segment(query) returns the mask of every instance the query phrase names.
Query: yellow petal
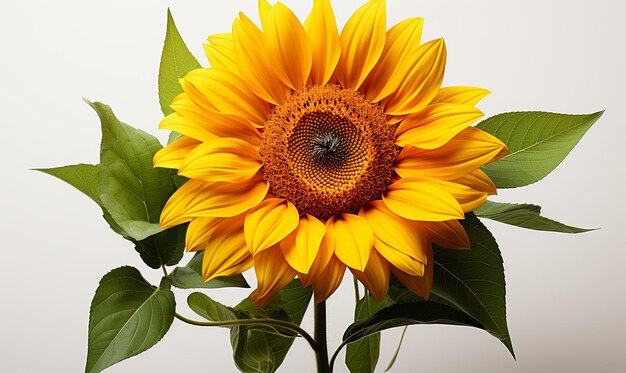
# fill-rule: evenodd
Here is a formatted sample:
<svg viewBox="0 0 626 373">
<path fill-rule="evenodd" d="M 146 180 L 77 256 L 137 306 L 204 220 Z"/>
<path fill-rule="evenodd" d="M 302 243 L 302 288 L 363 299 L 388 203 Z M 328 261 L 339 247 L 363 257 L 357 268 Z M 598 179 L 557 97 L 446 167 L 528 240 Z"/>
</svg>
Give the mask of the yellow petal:
<svg viewBox="0 0 626 373">
<path fill-rule="evenodd" d="M 436 149 L 430 150 L 419 149 L 409 146 L 404 148 L 396 160 L 396 172 L 403 177 L 418 177 L 449 180 L 455 179 L 468 174 L 506 153 L 506 146 L 498 139 L 474 127 L 469 127 L 462 131 L 444 145 Z"/>
<path fill-rule="evenodd" d="M 310 215 L 306 214 L 301 216 L 297 228 L 280 242 L 280 246 L 284 256 L 288 263 L 297 271 L 301 273 L 307 274 L 313 263 L 318 253 L 321 243 L 326 231 L 324 224 L 316 218 Z"/>
<path fill-rule="evenodd" d="M 488 194 L 485 192 L 475 190 L 468 186 L 456 182 L 440 180 L 433 180 L 433 181 L 452 194 L 459 203 L 465 213 L 472 211 L 482 205 L 487 198 Z"/>
<path fill-rule="evenodd" d="M 209 44 L 203 44 L 204 50 L 211 67 L 236 72 L 238 72 L 235 51 L 234 40 L 232 34 L 228 33 L 221 34 L 210 35 L 207 39 Z"/>
<path fill-rule="evenodd" d="M 387 207 L 383 201 L 370 201 L 365 207 L 360 210 L 359 215 L 368 221 L 373 231 L 375 244 L 380 241 L 393 248 L 425 263 L 427 243 L 419 223 L 411 220 L 407 220 L 394 213 Z"/>
<path fill-rule="evenodd" d="M 201 143 L 201 142 L 192 138 L 184 136 L 176 140 L 156 153 L 153 158 L 154 167 L 171 168 L 178 169 L 186 156 Z"/>
<path fill-rule="evenodd" d="M 268 53 L 269 48 L 267 38 L 251 20 L 240 12 L 240 18 L 235 20 L 233 24 L 233 33 L 235 44 L 235 48 L 239 71 L 240 75 L 246 83 L 249 89 L 262 99 L 273 104 L 278 105 L 282 104 L 289 95 L 291 90 L 284 84 L 279 79 L 274 70 L 275 66 Z"/>
<path fill-rule="evenodd" d="M 183 88 L 191 100 L 199 106 L 227 114 L 238 115 L 260 126 L 264 124 L 270 111 L 268 104 L 253 94 L 238 75 L 230 71 L 212 68 L 191 70 L 181 81 Z"/>
<path fill-rule="evenodd" d="M 244 240 L 242 218 L 231 218 L 227 219 L 220 219 L 212 230 L 212 234 L 208 238 L 203 244 L 204 252 L 202 270 L 203 280 L 208 281 L 219 276 L 230 276 L 244 272 L 251 267 L 253 263 L 252 258 Z"/>
<path fill-rule="evenodd" d="M 207 242 L 215 232 L 217 226 L 225 219 L 235 219 L 235 217 L 229 218 L 206 218 L 198 217 L 193 219 L 192 219 L 187 228 L 185 244 L 187 251 L 195 251 L 204 250 Z"/>
<path fill-rule="evenodd" d="M 296 229 L 299 219 L 297 208 L 285 199 L 277 198 L 269 198 L 264 201 L 253 209 L 249 211 L 245 219 L 245 238 L 250 250 L 253 255 L 276 244 L 287 236 Z"/>
<path fill-rule="evenodd" d="M 382 198 L 389 210 L 402 217 L 410 220 L 431 221 L 440 221 L 463 218 L 464 217 L 462 208 L 452 194 L 440 186 L 431 181 L 409 178 L 403 178 L 389 186 L 383 194 Z"/>
<path fill-rule="evenodd" d="M 419 260 L 396 249 L 388 245 L 382 241 L 375 241 L 375 247 L 376 251 L 382 255 L 386 260 L 394 266 L 411 275 L 419 276 L 423 275 L 425 266 L 425 260 Z M 430 246 L 430 241 L 427 242 Z"/>
<path fill-rule="evenodd" d="M 426 300 L 428 300 L 433 281 L 433 277 L 434 259 L 432 250 L 428 250 L 428 263 L 425 268 L 423 276 L 414 276 L 407 274 L 396 268 L 391 267 L 394 274 L 409 290 Z"/>
<path fill-rule="evenodd" d="M 343 88 L 358 90 L 376 64 L 383 50 L 385 44 L 386 16 L 386 5 L 384 0 L 371 0 L 359 8 L 349 19 L 343 29 L 340 36 L 341 48 L 341 56 L 337 65 L 336 77 Z"/>
<path fill-rule="evenodd" d="M 465 104 L 474 106 L 475 105 L 491 92 L 485 89 L 477 87 L 461 86 L 452 86 L 441 88 L 431 103 L 450 103 Z"/>
<path fill-rule="evenodd" d="M 312 280 L 320 276 L 321 276 L 329 262 L 334 255 L 333 251 L 329 247 L 327 243 L 326 234 L 320 244 L 319 249 L 311 266 L 308 273 L 300 272 L 298 276 L 302 282 L 303 286 L 308 286 L 311 284 Z"/>
<path fill-rule="evenodd" d="M 352 269 L 351 270 L 354 276 L 366 287 L 376 300 L 382 301 L 386 294 L 388 289 L 390 273 L 390 267 L 389 262 L 382 257 L 376 250 L 373 250 L 371 254 L 366 267 L 363 272 Z"/>
<path fill-rule="evenodd" d="M 179 167 L 179 174 L 192 179 L 197 179 L 207 181 L 220 181 L 232 183 L 236 183 L 250 180 L 262 166 L 262 162 L 260 156 L 253 146 L 242 140 L 234 138 L 219 138 L 198 146 L 192 151 L 188 155 Z"/>
<path fill-rule="evenodd" d="M 268 41 L 270 57 L 274 64 L 274 70 L 282 82 L 289 87 L 295 90 L 299 90 L 303 88 L 306 83 L 311 70 L 312 60 L 312 52 L 310 42 L 303 27 L 295 15 L 291 10 L 281 3 L 278 3 L 270 9 L 267 19 L 267 26 L 263 25 L 266 37 Z"/>
<path fill-rule="evenodd" d="M 470 187 L 475 190 L 484 192 L 489 195 L 493 195 L 497 194 L 496 186 L 493 182 L 484 172 L 478 169 L 471 173 L 460 178 L 455 179 L 452 181 L 462 184 L 466 185 Z"/>
<path fill-rule="evenodd" d="M 331 217 L 326 223 L 326 238 L 330 250 L 334 252 L 336 256 L 348 266 L 361 271 L 365 268 L 373 245 L 373 233 L 371 227 L 365 219 L 356 215 L 348 214 L 342 214 Z"/>
<path fill-rule="evenodd" d="M 326 300 L 338 287 L 341 283 L 347 266 L 333 254 L 326 265 L 321 272 L 312 278 L 311 285 L 314 291 L 314 299 L 315 303 L 320 303 Z"/>
<path fill-rule="evenodd" d="M 418 53 L 422 31 L 423 22 L 423 18 L 411 18 L 399 23 L 387 31 L 385 46 L 380 59 L 368 78 L 366 91 L 366 95 L 369 101 L 373 102 L 377 102 L 393 93 L 403 84 L 406 77 L 416 63 L 415 59 Z"/>
<path fill-rule="evenodd" d="M 333 73 L 341 55 L 341 46 L 334 13 L 329 0 L 314 0 L 312 10 L 304 24 L 305 30 L 310 40 L 312 51 L 312 63 L 310 79 L 313 85 L 321 86 L 327 84 Z"/>
<path fill-rule="evenodd" d="M 258 10 L 262 27 L 264 31 L 268 31 L 267 30 L 269 26 L 269 15 L 272 9 L 272 5 L 266 0 L 259 0 L 258 3 Z"/>
<path fill-rule="evenodd" d="M 428 106 L 423 110 L 407 117 L 401 122 L 396 131 L 396 144 L 400 146 L 410 145 L 424 149 L 433 149 L 441 147 L 460 132 L 469 126 L 484 115 L 482 112 L 474 107 L 469 105 L 455 104 L 437 104 Z"/>
<path fill-rule="evenodd" d="M 250 298 L 255 307 L 259 308 L 263 308 L 272 301 L 281 289 L 291 282 L 297 273 L 292 269 L 284 258 L 280 249 L 277 245 L 266 250 L 261 251 L 254 256 L 254 265 L 257 281 L 257 289 L 251 294 Z"/>
<path fill-rule="evenodd" d="M 252 122 L 238 115 L 227 114 L 205 108 L 200 108 L 189 99 L 186 94 L 181 94 L 175 98 L 171 106 L 176 112 L 167 116 L 160 124 L 160 128 L 169 129 L 202 141 L 209 141 L 216 138 L 227 137 L 239 138 L 248 142 L 257 148 L 260 146 L 261 138 L 259 131 L 254 128 Z"/>
<path fill-rule="evenodd" d="M 261 177 L 257 176 L 246 182 L 236 183 L 214 182 L 206 182 L 198 180 L 189 180 L 172 195 L 161 212 L 160 223 L 162 227 L 170 227 L 190 221 L 193 217 L 229 217 L 237 215 L 246 211 L 259 204 L 265 197 L 270 186 Z"/>
<path fill-rule="evenodd" d="M 450 249 L 470 249 L 470 244 L 469 239 L 462 225 L 456 220 L 447 220 L 449 221 L 437 222 L 423 222 L 424 226 L 426 227 L 433 242 L 442 247 Z"/>
<path fill-rule="evenodd" d="M 393 94 L 382 100 L 385 112 L 390 115 L 405 115 L 417 112 L 423 109 L 430 103 L 437 93 L 440 87 L 444 74 L 446 59 L 446 48 L 443 39 L 438 39 L 428 42 L 420 46 L 414 59 L 416 62 L 405 78 L 403 84 Z"/>
</svg>

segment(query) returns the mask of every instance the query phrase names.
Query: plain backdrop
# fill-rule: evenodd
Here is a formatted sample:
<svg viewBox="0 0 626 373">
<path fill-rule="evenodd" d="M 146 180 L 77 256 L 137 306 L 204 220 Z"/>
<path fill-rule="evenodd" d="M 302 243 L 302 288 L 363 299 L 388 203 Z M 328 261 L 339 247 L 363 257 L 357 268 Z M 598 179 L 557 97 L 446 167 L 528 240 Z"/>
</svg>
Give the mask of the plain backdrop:
<svg viewBox="0 0 626 373">
<path fill-rule="evenodd" d="M 393 372 L 626 372 L 626 298 L 624 294 L 624 243 L 625 129 L 626 3 L 621 1 L 391 1 L 387 5 L 388 27 L 412 15 L 425 17 L 424 40 L 444 36 L 449 50 L 445 85 L 478 85 L 494 92 L 479 105 L 487 115 L 516 110 L 541 110 L 572 113 L 607 112 L 555 172 L 534 186 L 500 192 L 499 201 L 540 203 L 546 216 L 581 227 L 602 227 L 598 231 L 577 235 L 529 231 L 487 221 L 500 245 L 506 268 L 508 322 L 518 360 L 514 361 L 500 342 L 483 331 L 469 328 L 438 326 L 414 326 L 409 329 Z M 207 35 L 229 31 L 239 9 L 257 20 L 255 0 L 225 1 L 31 1 L 0 1 L 0 159 L 3 167 L 0 185 L 0 242 L 2 270 L 0 274 L 0 372 L 77 372 L 84 369 L 89 305 L 100 278 L 111 269 L 127 264 L 139 267 L 147 278 L 155 283 L 161 274 L 144 266 L 130 244 L 109 231 L 95 204 L 63 182 L 27 169 L 98 161 L 99 121 L 81 97 L 110 104 L 121 119 L 165 140 L 167 133 L 156 130 L 161 115 L 157 95 L 157 71 L 165 31 L 166 9 L 170 7 L 184 38 L 203 66 L 207 64 L 201 46 Z M 197 328 L 176 321 L 167 336 L 151 350 L 112 367 L 108 372 L 235 372 L 226 329 Z M 353 315 L 352 285 L 346 281 L 329 301 L 329 341 L 332 352 Z M 282 372 L 313 372 L 314 357 L 305 341 L 298 340 L 283 364 Z M 384 332 L 379 369 L 382 373 L 397 346 L 399 331 Z M 362 1 L 333 1 L 338 23 L 342 25 Z M 209 295 L 231 305 L 248 294 L 248 290 L 213 290 Z M 304 20 L 312 1 L 287 0 L 287 4 Z M 186 292 L 176 292 L 181 314 L 192 315 L 185 305 Z M 312 310 L 305 315 L 304 327 L 312 330 Z M 345 372 L 342 352 L 337 372 Z"/>
</svg>

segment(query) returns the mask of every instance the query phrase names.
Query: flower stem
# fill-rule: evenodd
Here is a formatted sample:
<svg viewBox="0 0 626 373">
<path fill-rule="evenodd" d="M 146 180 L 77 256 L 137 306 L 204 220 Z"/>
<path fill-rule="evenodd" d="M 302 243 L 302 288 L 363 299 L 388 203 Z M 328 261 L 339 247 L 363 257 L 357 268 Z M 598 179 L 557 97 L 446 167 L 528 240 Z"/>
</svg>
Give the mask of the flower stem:
<svg viewBox="0 0 626 373">
<path fill-rule="evenodd" d="M 198 321 L 190 319 L 177 313 L 174 314 L 176 318 L 186 323 L 197 326 L 220 326 L 243 325 L 263 325 L 261 324 L 271 325 L 280 329 L 287 330 L 302 335 L 309 343 L 314 350 L 319 354 L 320 348 L 315 340 L 304 330 L 297 325 L 283 320 L 267 319 L 242 319 L 232 320 L 210 321 Z"/>
<path fill-rule="evenodd" d="M 318 348 L 316 351 L 317 371 L 319 373 L 329 373 L 330 371 L 328 360 L 327 341 L 326 314 L 326 306 L 324 301 L 315 305 L 314 312 L 314 318 L 315 328 L 314 335 Z"/>
</svg>

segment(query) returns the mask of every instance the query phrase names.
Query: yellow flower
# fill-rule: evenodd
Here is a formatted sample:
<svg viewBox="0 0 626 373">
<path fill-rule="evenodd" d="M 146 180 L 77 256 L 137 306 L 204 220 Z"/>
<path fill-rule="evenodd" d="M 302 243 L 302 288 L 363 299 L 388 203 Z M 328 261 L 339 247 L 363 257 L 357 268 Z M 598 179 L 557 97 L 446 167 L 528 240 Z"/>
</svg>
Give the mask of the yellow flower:
<svg viewBox="0 0 626 373">
<path fill-rule="evenodd" d="M 180 81 L 184 90 L 171 105 L 175 112 L 162 120 L 160 127 L 185 135 L 156 154 L 154 166 L 178 169 L 179 174 L 190 179 L 170 199 L 161 213 L 161 226 L 168 227 L 189 222 L 186 241 L 188 251 L 204 250 L 203 279 L 240 273 L 254 266 L 258 283 L 251 300 L 261 308 L 297 275 L 305 286 L 313 286 L 316 303 L 325 300 L 336 290 L 348 268 L 378 300 L 386 294 L 391 271 L 413 292 L 427 299 L 432 282 L 433 260 L 431 242 L 452 249 L 469 248 L 468 237 L 458 221 L 496 191 L 493 182 L 478 168 L 503 156 L 507 147 L 496 138 L 470 126 L 484 114 L 473 106 L 488 93 L 485 89 L 459 86 L 441 88 L 447 51 L 443 38 L 421 43 L 422 18 L 409 18 L 386 31 L 386 1 L 371 0 L 356 11 L 339 34 L 329 0 L 314 0 L 313 8 L 303 25 L 286 5 L 258 2 L 262 30 L 242 13 L 233 23 L 232 33 L 209 36 L 205 49 L 211 68 L 193 70 Z"/>
</svg>

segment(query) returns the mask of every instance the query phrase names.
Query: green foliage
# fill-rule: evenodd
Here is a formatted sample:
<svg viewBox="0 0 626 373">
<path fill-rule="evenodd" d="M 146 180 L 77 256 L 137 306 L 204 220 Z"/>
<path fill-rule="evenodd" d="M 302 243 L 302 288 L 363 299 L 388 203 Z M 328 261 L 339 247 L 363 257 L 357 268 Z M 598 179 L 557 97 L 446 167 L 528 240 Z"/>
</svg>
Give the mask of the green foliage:
<svg viewBox="0 0 626 373">
<path fill-rule="evenodd" d="M 248 288 L 250 287 L 242 274 L 231 276 L 218 277 L 207 282 L 203 281 L 201 273 L 202 269 L 202 263 L 204 251 L 197 252 L 187 265 L 182 267 L 176 267 L 171 274 L 172 285 L 178 288 L 184 289 L 203 288 L 216 288 L 231 287 Z"/>
<path fill-rule="evenodd" d="M 101 103 L 90 103 L 101 119 L 102 135 L 100 165 L 98 171 L 98 191 L 103 205 L 117 223 L 135 240 L 142 240 L 163 230 L 158 223 L 161 210 L 176 188 L 168 169 L 153 168 L 152 156 L 163 147 L 156 138 L 144 132 L 119 121 L 108 106 Z"/>
<path fill-rule="evenodd" d="M 173 320 L 175 312 L 175 302 L 173 293 L 169 289 L 169 284 L 165 278 L 157 289 L 143 278 L 137 269 L 130 267 L 121 267 L 111 271 L 103 277 L 92 301 L 90 311 L 88 347 L 88 354 L 85 372 L 92 373 L 99 372 L 116 363 L 145 351 L 156 344 L 168 331 Z"/>
<path fill-rule="evenodd" d="M 377 313 L 368 319 L 356 322 L 349 326 L 346 330 L 343 337 L 344 342 L 351 342 L 379 332 L 388 329 L 403 326 L 421 324 L 441 324 L 471 326 L 481 328 L 483 327 L 471 317 L 463 312 L 453 307 L 434 302 L 420 301 L 392 305 Z"/>
<path fill-rule="evenodd" d="M 575 115 L 540 112 L 521 112 L 503 113 L 489 118 L 478 124 L 477 127 L 495 136 L 504 142 L 509 147 L 509 153 L 500 160 L 486 165 L 482 168 L 496 185 L 500 188 L 514 188 L 531 184 L 543 178 L 556 168 L 578 142 L 586 132 L 602 115 L 603 111 L 584 115 Z"/>
<path fill-rule="evenodd" d="M 345 344 L 390 328 L 418 324 L 442 324 L 472 326 L 485 330 L 503 342 L 514 357 L 514 355 L 506 321 L 504 267 L 497 243 L 485 226 L 472 214 L 467 214 L 465 220 L 461 221 L 469 237 L 471 245 L 471 250 L 451 250 L 434 247 L 434 280 L 429 301 L 424 301 L 404 287 L 394 276 L 391 280 L 388 296 L 395 304 L 381 310 L 368 319 L 356 322 L 345 331 L 343 339 Z"/>
<path fill-rule="evenodd" d="M 143 261 L 152 268 L 158 268 L 162 265 L 176 265 L 182 258 L 184 253 L 186 226 L 184 225 L 170 228 L 141 240 L 130 239 L 135 245 L 135 249 L 140 255 Z"/>
<path fill-rule="evenodd" d="M 461 222 L 470 240 L 470 250 L 454 250 L 434 248 L 435 269 L 432 292 L 435 296 L 432 300 L 451 306 L 464 312 L 478 322 L 486 330 L 501 341 L 514 356 L 513 349 L 506 322 L 505 281 L 503 262 L 497 243 L 485 226 L 472 214 L 467 214 L 465 220 Z"/>
<path fill-rule="evenodd" d="M 146 133 L 121 122 L 116 118 L 110 108 L 104 104 L 87 102 L 96 110 L 101 120 L 102 134 L 100 165 L 80 164 L 37 170 L 56 177 L 70 184 L 89 197 L 101 207 L 105 219 L 113 230 L 132 242 L 146 264 L 152 268 L 158 268 L 162 265 L 173 265 L 179 262 L 183 255 L 184 245 L 185 225 L 164 230 L 158 224 L 160 213 L 166 201 L 177 188 L 170 170 L 152 168 L 152 158 L 161 147 L 157 139 Z"/>
<path fill-rule="evenodd" d="M 559 232 L 564 233 L 580 233 L 589 231 L 594 229 L 587 229 L 579 228 L 567 225 L 540 215 L 541 207 L 536 205 L 528 204 L 517 204 L 494 202 L 486 200 L 483 205 L 474 211 L 477 216 L 516 226 L 535 230 Z"/>
<path fill-rule="evenodd" d="M 186 73 L 194 69 L 201 68 L 198 62 L 188 49 L 179 33 L 169 9 L 168 10 L 166 35 L 162 52 L 158 78 L 159 96 L 159 100 L 163 114 L 167 115 L 173 112 L 170 105 L 175 97 L 183 91 L 179 81 Z M 173 141 L 172 136 L 169 142 Z"/>
<path fill-rule="evenodd" d="M 275 372 L 282 363 L 294 341 L 294 337 L 279 336 L 258 328 L 247 326 L 239 326 L 231 330 L 231 344 L 233 348 L 233 357 L 238 368 L 243 372 L 264 372 L 268 373 Z M 271 303 L 261 312 L 255 309 L 247 298 L 234 308 L 249 312 L 252 317 L 258 317 L 268 313 L 275 314 L 284 312 L 289 321 L 297 325 L 301 323 L 312 296 L 311 288 L 303 288 L 299 280 L 294 280 L 281 290 L 275 300 Z"/>
<path fill-rule="evenodd" d="M 369 373 L 374 372 L 378 361 L 380 349 L 380 333 L 374 333 L 353 343 L 348 344 L 346 349 L 345 362 L 351 373 Z M 364 297 L 360 299 L 355 308 L 355 322 L 369 318 L 382 309 L 393 304 L 389 298 L 384 298 L 380 303 L 366 293 Z"/>
<path fill-rule="evenodd" d="M 212 321 L 236 320 L 256 318 L 273 319 L 288 321 L 296 325 L 300 324 L 310 301 L 312 294 L 310 288 L 303 288 L 299 280 L 295 280 L 280 291 L 276 299 L 262 310 L 257 310 L 247 298 L 235 307 L 228 307 L 214 301 L 202 293 L 192 293 L 188 298 L 189 307 L 203 317 Z M 275 372 L 282 363 L 294 340 L 295 336 L 283 329 L 265 325 L 229 325 L 231 332 L 231 343 L 233 350 L 233 358 L 238 369 L 243 372 Z"/>
<path fill-rule="evenodd" d="M 98 185 L 98 171 L 99 165 L 84 164 L 71 165 L 53 168 L 43 169 L 34 169 L 56 177 L 73 186 L 86 195 L 99 205 L 103 212 L 103 216 L 113 231 L 123 236 L 127 236 L 127 234 L 115 221 L 104 207 L 102 203 L 97 189 Z"/>
</svg>

